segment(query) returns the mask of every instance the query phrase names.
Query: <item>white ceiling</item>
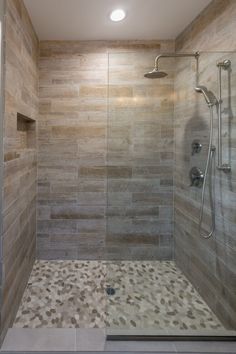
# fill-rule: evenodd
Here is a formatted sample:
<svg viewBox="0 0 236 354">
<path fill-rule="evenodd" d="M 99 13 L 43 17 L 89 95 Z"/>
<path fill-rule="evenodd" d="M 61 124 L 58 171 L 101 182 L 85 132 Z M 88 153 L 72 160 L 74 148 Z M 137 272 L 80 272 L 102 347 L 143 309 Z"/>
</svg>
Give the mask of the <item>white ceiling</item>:
<svg viewBox="0 0 236 354">
<path fill-rule="evenodd" d="M 24 0 L 37 34 L 40 40 L 130 40 L 173 39 L 198 15 L 201 10 L 209 4 L 211 0 Z M 110 12 L 117 8 L 121 8 L 125 10 L 127 14 L 126 19 L 120 22 L 115 23 L 110 21 L 109 16 Z"/>
</svg>

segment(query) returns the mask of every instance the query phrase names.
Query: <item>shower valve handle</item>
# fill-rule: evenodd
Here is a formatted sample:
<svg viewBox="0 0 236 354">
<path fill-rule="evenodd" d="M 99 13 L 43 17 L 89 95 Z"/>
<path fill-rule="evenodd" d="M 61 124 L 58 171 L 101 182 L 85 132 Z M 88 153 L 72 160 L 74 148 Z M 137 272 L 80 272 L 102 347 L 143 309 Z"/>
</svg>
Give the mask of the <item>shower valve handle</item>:
<svg viewBox="0 0 236 354">
<path fill-rule="evenodd" d="M 189 175 L 191 183 L 190 186 L 194 186 L 200 188 L 201 188 L 204 180 L 204 173 L 197 167 L 192 167 L 192 169 L 190 171 Z"/>
</svg>

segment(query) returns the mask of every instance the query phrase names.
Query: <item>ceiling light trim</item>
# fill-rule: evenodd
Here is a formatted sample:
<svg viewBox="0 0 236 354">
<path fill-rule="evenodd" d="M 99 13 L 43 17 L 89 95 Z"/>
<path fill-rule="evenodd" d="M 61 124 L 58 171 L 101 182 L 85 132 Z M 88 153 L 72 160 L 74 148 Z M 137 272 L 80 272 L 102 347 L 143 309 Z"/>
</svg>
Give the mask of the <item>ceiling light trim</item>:
<svg viewBox="0 0 236 354">
<path fill-rule="evenodd" d="M 124 10 L 119 8 L 120 9 L 116 9 L 111 12 L 110 16 L 110 20 L 113 22 L 119 22 L 125 19 L 126 18 L 126 14 Z"/>
</svg>

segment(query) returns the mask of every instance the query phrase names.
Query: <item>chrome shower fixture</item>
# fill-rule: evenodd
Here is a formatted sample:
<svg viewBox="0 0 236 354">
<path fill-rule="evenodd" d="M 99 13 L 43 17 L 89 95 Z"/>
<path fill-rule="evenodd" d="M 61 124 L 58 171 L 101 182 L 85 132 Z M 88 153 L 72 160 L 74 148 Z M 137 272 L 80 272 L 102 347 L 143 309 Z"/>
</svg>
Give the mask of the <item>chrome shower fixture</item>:
<svg viewBox="0 0 236 354">
<path fill-rule="evenodd" d="M 208 149 L 207 159 L 203 176 L 202 190 L 201 197 L 201 203 L 199 219 L 199 234 L 204 238 L 209 238 L 213 236 L 215 229 L 215 212 L 214 189 L 214 185 L 212 184 L 213 174 L 213 163 L 215 156 L 215 146 L 213 146 L 213 121 L 214 115 L 213 111 L 214 105 L 218 105 L 218 101 L 213 93 L 204 86 L 199 85 L 195 87 L 195 91 L 202 94 L 207 104 L 210 111 L 210 129 Z M 207 177 L 209 180 L 209 194 L 210 198 L 211 220 L 211 228 L 210 232 L 206 233 L 203 232 L 203 226 L 202 228 L 203 220 L 204 207 L 205 201 L 205 197 L 207 182 Z M 196 186 L 196 181 L 195 184 Z"/>
<path fill-rule="evenodd" d="M 145 74 L 144 73 L 144 77 L 152 79 L 158 78 L 162 78 L 168 75 L 166 72 L 162 71 L 161 72 L 158 68 L 154 68 L 153 70 Z"/>
<path fill-rule="evenodd" d="M 231 171 L 231 167 L 229 163 L 223 163 L 222 158 L 222 68 L 225 72 L 226 70 L 230 71 L 231 67 L 231 61 L 228 59 L 225 60 L 217 63 L 218 71 L 218 97 L 219 101 L 218 106 L 218 164 L 217 169 L 226 173 L 232 172 Z"/>
<path fill-rule="evenodd" d="M 213 106 L 217 104 L 218 102 L 216 98 L 212 92 L 208 90 L 205 86 L 197 86 L 196 88 L 195 86 L 195 91 L 203 94 L 204 97 L 208 106 Z"/>
<path fill-rule="evenodd" d="M 200 52 L 196 52 L 194 53 L 170 53 L 162 54 L 158 55 L 155 59 L 155 65 L 153 70 L 145 74 L 144 73 L 144 77 L 152 79 L 161 78 L 162 78 L 168 75 L 166 72 L 159 70 L 159 60 L 162 58 L 169 58 L 188 57 L 194 57 L 197 61 L 200 54 L 198 53 Z"/>
<path fill-rule="evenodd" d="M 219 62 L 218 61 L 217 66 L 223 68 L 225 70 L 229 69 L 231 65 L 231 61 L 227 59 L 221 62 Z"/>
</svg>

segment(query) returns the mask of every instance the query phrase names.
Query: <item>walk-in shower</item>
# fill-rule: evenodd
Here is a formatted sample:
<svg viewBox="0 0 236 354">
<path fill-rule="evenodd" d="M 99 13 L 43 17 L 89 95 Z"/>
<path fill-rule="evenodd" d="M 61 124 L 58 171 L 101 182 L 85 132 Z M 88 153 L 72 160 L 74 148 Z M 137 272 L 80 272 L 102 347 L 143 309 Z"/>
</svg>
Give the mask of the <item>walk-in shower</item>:
<svg viewBox="0 0 236 354">
<path fill-rule="evenodd" d="M 40 87 L 42 96 L 52 94 L 52 105 L 46 105 L 42 97 L 43 117 L 39 123 L 40 145 L 40 176 L 38 226 L 39 237 L 38 248 L 40 257 L 35 263 L 13 324 L 14 330 L 47 328 L 48 333 L 54 328 L 102 330 L 102 334 L 105 328 L 108 339 L 164 340 L 175 339 L 205 339 L 215 337 L 230 340 L 236 327 L 232 313 L 227 313 L 229 302 L 220 289 L 230 296 L 235 287 L 222 273 L 227 274 L 226 269 L 230 272 L 235 261 L 232 250 L 233 237 L 227 229 L 232 223 L 224 225 L 220 213 L 226 213 L 232 222 L 234 216 L 226 203 L 227 193 L 223 189 L 232 178 L 231 191 L 234 187 L 234 174 L 215 169 L 215 148 L 217 144 L 217 113 L 219 98 L 214 95 L 218 88 L 216 63 L 230 57 L 232 73 L 235 76 L 236 54 L 195 53 L 164 61 L 163 68 L 168 75 L 162 80 L 149 80 L 142 76 L 148 69 L 153 58 L 154 50 L 105 53 L 95 72 L 93 56 L 88 55 L 88 71 L 84 72 L 84 62 L 78 74 L 77 56 L 65 66 L 65 56 L 54 65 L 55 56 L 59 49 L 47 44 L 48 63 L 45 68 L 45 57 L 41 58 L 42 69 Z M 233 124 L 235 96 L 230 95 L 226 77 L 222 76 L 222 161 L 229 162 L 226 149 L 230 135 L 229 123 Z M 73 95 L 64 111 L 54 93 L 61 84 L 62 77 L 66 77 L 66 92 L 77 75 L 86 81 L 80 88 L 84 112 Z M 102 72 L 108 75 L 107 96 L 103 86 L 96 89 L 96 95 L 102 95 L 99 99 L 88 98 L 88 74 L 91 81 L 90 86 L 95 85 Z M 210 233 L 215 235 L 204 242 L 200 236 L 209 237 Z M 77 104 L 72 108 L 79 111 L 71 112 L 71 101 Z M 45 126 L 50 127 L 50 134 L 45 135 Z M 222 69 L 222 75 L 232 74 Z M 66 175 L 58 174 L 59 167 Z M 202 217 L 199 222 L 199 209 Z M 45 88 L 45 81 L 50 88 Z"/>
<path fill-rule="evenodd" d="M 126 0 L 127 16 L 123 22 L 112 23 L 107 16 L 111 1 L 99 2 L 96 19 L 91 15 L 90 6 L 93 0 L 73 1 L 60 0 L 60 10 L 51 22 L 49 13 L 55 14 L 55 1 L 0 0 L 0 22 L 2 26 L 2 92 L 0 106 L 1 129 L 0 133 L 1 231 L 0 253 L 1 343 L 3 352 L 59 352 L 127 351 L 132 344 L 124 341 L 148 340 L 152 343 L 139 343 L 137 350 L 178 352 L 186 349 L 184 341 L 217 339 L 231 341 L 236 339 L 236 222 L 235 215 L 236 203 L 236 52 L 231 50 L 235 41 L 235 1 L 179 0 L 194 10 L 191 16 L 189 11 L 168 11 L 157 21 L 158 8 L 151 6 L 151 1 Z M 201 13 L 195 9 L 199 3 L 209 2 L 208 8 Z M 76 14 L 81 14 L 87 21 L 77 21 Z M 162 11 L 168 1 L 160 0 Z M 163 31 L 154 30 L 157 25 L 163 26 Z M 153 14 L 153 28 L 149 22 Z"/>
</svg>

